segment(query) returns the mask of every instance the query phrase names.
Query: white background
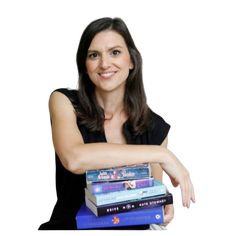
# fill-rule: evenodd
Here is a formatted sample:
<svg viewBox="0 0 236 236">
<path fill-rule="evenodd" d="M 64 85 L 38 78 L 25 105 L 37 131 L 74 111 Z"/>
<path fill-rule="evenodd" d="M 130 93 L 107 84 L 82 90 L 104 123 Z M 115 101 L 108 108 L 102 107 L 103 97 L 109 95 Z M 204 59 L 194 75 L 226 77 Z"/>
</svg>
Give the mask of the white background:
<svg viewBox="0 0 236 236">
<path fill-rule="evenodd" d="M 195 187 L 197 202 L 188 209 L 182 208 L 179 188 L 173 188 L 166 176 L 164 181 L 174 195 L 175 205 L 175 218 L 163 235 L 192 235 L 222 233 L 226 235 L 236 231 L 234 226 L 235 208 L 235 161 L 236 119 L 235 104 L 236 98 L 234 81 L 236 77 L 236 9 L 234 1 L 201 1 L 165 1 L 91 0 L 81 1 L 63 0 L 24 0 L 18 1 L 7 0 L 0 2 L 0 75 L 1 80 L 0 99 L 0 159 L 0 231 L 13 235 L 18 232 L 32 235 L 43 233 L 37 231 L 38 226 L 49 219 L 56 199 L 54 153 L 51 138 L 48 108 L 48 97 L 53 90 L 60 87 L 77 88 L 77 72 L 75 58 L 80 36 L 85 27 L 93 20 L 104 16 L 121 17 L 127 24 L 137 46 L 142 54 L 144 63 L 144 83 L 150 107 L 172 125 L 169 137 L 169 147 L 179 158 L 189 170 Z"/>
</svg>

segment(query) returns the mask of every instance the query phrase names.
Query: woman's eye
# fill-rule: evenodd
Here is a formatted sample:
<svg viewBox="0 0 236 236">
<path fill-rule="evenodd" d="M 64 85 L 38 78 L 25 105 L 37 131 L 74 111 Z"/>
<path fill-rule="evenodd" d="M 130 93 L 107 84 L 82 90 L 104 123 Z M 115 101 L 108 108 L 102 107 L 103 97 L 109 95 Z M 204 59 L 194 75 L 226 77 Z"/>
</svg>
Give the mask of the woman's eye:
<svg viewBox="0 0 236 236">
<path fill-rule="evenodd" d="M 93 52 L 95 53 L 91 53 L 87 56 L 91 59 L 96 59 L 98 57 L 98 53 L 97 53 Z"/>
<path fill-rule="evenodd" d="M 112 55 L 116 56 L 120 54 L 121 52 L 118 50 L 113 50 L 112 53 Z"/>
</svg>

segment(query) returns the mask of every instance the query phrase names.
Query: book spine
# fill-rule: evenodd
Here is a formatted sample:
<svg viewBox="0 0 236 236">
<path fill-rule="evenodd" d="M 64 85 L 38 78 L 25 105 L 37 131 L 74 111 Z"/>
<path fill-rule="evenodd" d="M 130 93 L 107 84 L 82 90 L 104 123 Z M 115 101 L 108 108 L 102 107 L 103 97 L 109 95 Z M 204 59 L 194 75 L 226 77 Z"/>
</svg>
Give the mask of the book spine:
<svg viewBox="0 0 236 236">
<path fill-rule="evenodd" d="M 138 179 L 151 177 L 151 172 L 150 165 L 145 165 L 143 166 L 124 167 L 122 168 L 105 169 L 101 170 L 90 170 L 86 172 L 86 179 L 87 183 L 92 182 L 112 181 L 123 180 L 134 179 Z"/>
<path fill-rule="evenodd" d="M 152 187 L 136 189 L 131 190 L 127 190 L 116 192 L 107 193 L 101 194 L 97 194 L 93 195 L 89 193 L 87 189 L 85 189 L 86 196 L 93 202 L 98 206 L 102 205 L 115 203 L 119 202 L 132 200 L 137 199 L 145 198 L 158 195 L 162 195 L 166 194 L 166 189 L 165 185 L 161 184 L 157 184 L 160 182 L 155 182 L 156 185 L 152 186 Z"/>
<path fill-rule="evenodd" d="M 154 178 L 146 178 L 144 179 L 130 180 L 115 182 L 107 182 L 97 183 L 87 184 L 87 187 L 90 193 L 95 194 L 105 193 L 119 191 L 135 189 L 142 188 L 150 187 L 154 185 Z"/>
<path fill-rule="evenodd" d="M 173 197 L 171 193 L 169 193 L 165 195 L 151 197 L 133 201 L 120 202 L 120 203 L 97 206 L 86 197 L 85 199 L 86 201 L 86 205 L 90 210 L 94 212 L 95 215 L 99 216 L 117 213 L 126 212 L 127 212 L 134 209 L 143 209 L 157 207 L 166 205 L 174 203 L 173 202 Z"/>
<path fill-rule="evenodd" d="M 108 215 L 99 217 L 96 217 L 93 213 L 82 216 L 77 216 L 76 218 L 77 228 L 80 229 L 102 228 L 111 227 L 127 226 L 132 225 L 156 224 L 163 224 L 164 221 L 163 216 L 163 207 L 156 207 L 158 208 L 147 209 L 143 210 L 131 211 L 127 213 L 124 213 Z"/>
</svg>

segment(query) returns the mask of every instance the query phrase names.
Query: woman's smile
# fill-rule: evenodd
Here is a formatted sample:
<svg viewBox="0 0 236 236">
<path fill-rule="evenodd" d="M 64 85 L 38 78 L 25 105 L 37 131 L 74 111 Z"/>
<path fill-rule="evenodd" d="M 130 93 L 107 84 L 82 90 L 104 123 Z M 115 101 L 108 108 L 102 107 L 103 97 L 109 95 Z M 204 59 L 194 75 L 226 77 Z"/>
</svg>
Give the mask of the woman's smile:
<svg viewBox="0 0 236 236">
<path fill-rule="evenodd" d="M 99 75 L 101 79 L 109 79 L 113 77 L 116 73 L 116 71 L 109 71 L 105 72 L 101 72 L 97 74 Z"/>
</svg>

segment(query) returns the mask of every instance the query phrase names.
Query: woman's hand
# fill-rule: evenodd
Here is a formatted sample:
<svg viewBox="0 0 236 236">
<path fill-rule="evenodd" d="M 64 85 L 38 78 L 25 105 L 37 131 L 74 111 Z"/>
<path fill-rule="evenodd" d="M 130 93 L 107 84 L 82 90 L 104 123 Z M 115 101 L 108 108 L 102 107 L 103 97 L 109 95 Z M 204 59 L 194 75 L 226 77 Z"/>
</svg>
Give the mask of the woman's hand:
<svg viewBox="0 0 236 236">
<path fill-rule="evenodd" d="M 173 204 L 168 204 L 170 205 L 166 205 L 164 208 L 164 224 L 165 226 L 171 222 L 174 217 L 174 208 Z"/>
<path fill-rule="evenodd" d="M 163 163 L 160 164 L 163 169 L 169 176 L 173 185 L 176 187 L 176 186 L 180 185 L 182 197 L 182 202 L 184 207 L 188 207 L 189 209 L 191 201 L 195 203 L 195 197 L 193 185 L 191 181 L 189 173 L 182 163 L 178 160 L 176 156 L 168 150 L 167 155 Z"/>
</svg>

